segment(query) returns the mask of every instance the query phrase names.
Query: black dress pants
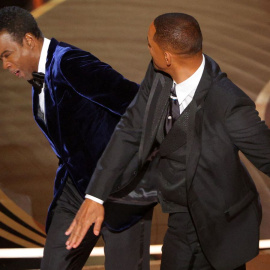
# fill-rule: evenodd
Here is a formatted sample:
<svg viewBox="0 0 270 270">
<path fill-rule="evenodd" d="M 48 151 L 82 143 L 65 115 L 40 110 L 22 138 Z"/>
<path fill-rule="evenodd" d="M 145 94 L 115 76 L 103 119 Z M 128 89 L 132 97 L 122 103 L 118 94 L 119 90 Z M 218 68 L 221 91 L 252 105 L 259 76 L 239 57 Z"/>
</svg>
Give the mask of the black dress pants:
<svg viewBox="0 0 270 270">
<path fill-rule="evenodd" d="M 53 210 L 53 215 L 47 236 L 44 251 L 44 255 L 41 264 L 41 270 L 78 270 L 82 269 L 97 241 L 99 237 L 93 235 L 93 227 L 90 228 L 86 236 L 80 245 L 75 249 L 67 250 L 65 244 L 68 238 L 65 233 L 75 216 L 83 200 L 70 179 L 68 179 L 61 195 L 57 201 L 55 208 Z M 150 256 L 149 252 L 151 228 L 152 209 L 144 216 L 144 218 L 130 228 L 118 233 L 110 231 L 105 227 L 102 228 L 101 233 L 105 243 L 105 270 L 150 270 Z"/>
<path fill-rule="evenodd" d="M 164 238 L 164 241 L 162 249 L 162 253 L 161 270 L 215 270 L 210 264 L 204 254 L 199 243 L 196 231 L 189 213 L 174 213 L 169 215 L 168 224 L 168 228 Z M 236 269 L 227 269 L 230 270 L 244 270 L 246 269 L 245 265 L 244 265 Z"/>
</svg>

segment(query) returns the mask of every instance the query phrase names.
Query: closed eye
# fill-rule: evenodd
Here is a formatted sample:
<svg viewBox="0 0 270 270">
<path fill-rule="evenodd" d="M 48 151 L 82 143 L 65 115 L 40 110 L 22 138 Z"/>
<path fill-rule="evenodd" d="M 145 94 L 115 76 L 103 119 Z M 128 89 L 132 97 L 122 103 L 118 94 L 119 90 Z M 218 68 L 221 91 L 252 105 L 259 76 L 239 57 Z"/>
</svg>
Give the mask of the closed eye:
<svg viewBox="0 0 270 270">
<path fill-rule="evenodd" d="M 7 53 L 2 57 L 4 58 L 8 58 L 9 57 L 11 53 Z"/>
<path fill-rule="evenodd" d="M 7 51 L 6 51 L 2 53 L 0 57 L 0 58 L 2 62 L 3 58 L 7 59 L 11 54 L 11 52 Z"/>
</svg>

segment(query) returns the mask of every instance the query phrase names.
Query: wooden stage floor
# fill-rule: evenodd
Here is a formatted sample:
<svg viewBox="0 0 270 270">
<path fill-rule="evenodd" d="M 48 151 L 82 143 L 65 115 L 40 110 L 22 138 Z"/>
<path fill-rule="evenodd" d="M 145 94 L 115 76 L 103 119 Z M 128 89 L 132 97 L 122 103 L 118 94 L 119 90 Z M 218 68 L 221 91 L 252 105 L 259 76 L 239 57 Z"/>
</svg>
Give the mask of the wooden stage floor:
<svg viewBox="0 0 270 270">
<path fill-rule="evenodd" d="M 247 263 L 246 270 L 269 270 L 270 262 L 270 250 L 268 251 L 261 251 L 260 255 L 249 263 Z M 160 260 L 152 260 L 150 263 L 150 270 L 159 270 L 160 268 Z M 82 269 L 85 270 L 105 270 L 104 266 L 100 265 L 96 265 L 98 266 L 86 266 Z M 128 270 L 128 266 L 127 269 Z"/>
</svg>

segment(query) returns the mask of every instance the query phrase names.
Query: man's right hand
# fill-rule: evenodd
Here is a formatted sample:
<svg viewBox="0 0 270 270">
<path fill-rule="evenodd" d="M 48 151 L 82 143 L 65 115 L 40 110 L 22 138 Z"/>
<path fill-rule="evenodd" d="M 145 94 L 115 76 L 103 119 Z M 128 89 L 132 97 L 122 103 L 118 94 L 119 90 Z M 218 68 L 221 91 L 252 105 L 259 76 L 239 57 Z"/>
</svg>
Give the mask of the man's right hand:
<svg viewBox="0 0 270 270">
<path fill-rule="evenodd" d="M 68 229 L 65 234 L 70 236 L 66 243 L 66 247 L 68 250 L 72 248 L 76 248 L 78 247 L 85 236 L 87 232 L 93 223 L 95 224 L 93 230 L 94 234 L 98 236 L 100 232 L 103 220 L 104 220 L 104 209 L 103 205 L 89 199 L 85 199 L 85 200 L 81 206 L 69 228 Z"/>
</svg>

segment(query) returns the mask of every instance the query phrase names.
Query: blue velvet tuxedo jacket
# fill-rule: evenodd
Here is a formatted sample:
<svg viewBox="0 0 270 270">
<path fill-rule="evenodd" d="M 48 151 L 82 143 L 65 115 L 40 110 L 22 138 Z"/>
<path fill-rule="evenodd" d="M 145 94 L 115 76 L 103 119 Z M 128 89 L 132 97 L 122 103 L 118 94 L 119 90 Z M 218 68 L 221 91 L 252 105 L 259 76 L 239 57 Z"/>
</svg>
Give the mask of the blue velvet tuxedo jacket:
<svg viewBox="0 0 270 270">
<path fill-rule="evenodd" d="M 254 103 L 248 96 L 229 80 L 216 63 L 209 57 L 205 55 L 205 68 L 194 97 L 195 102 L 189 116 L 188 129 L 186 144 L 187 151 L 186 162 L 186 188 L 188 208 L 194 222 L 200 243 L 204 253 L 213 267 L 219 270 L 235 269 L 250 260 L 258 254 L 259 232 L 259 227 L 261 220 L 261 207 L 259 197 L 255 185 L 239 157 L 239 149 L 261 171 L 270 176 L 270 132 L 265 124 L 259 117 Z M 135 179 L 134 175 L 146 161 L 153 148 L 159 126 L 168 102 L 173 79 L 168 75 L 155 70 L 151 62 L 138 93 L 117 126 L 111 140 L 100 159 L 87 189 L 87 193 L 105 200 L 113 192 L 117 193 L 131 185 Z M 173 155 L 182 145 L 179 139 L 181 130 L 177 131 L 172 128 L 167 136 L 173 131 L 175 133 L 168 148 L 161 158 L 172 159 Z M 172 188 L 169 178 L 167 180 L 168 189 Z"/>
<path fill-rule="evenodd" d="M 59 160 L 59 166 L 56 173 L 54 192 L 54 199 L 50 208 L 51 209 L 60 193 L 67 178 L 69 176 L 82 196 L 85 196 L 85 190 L 89 182 L 97 162 L 109 140 L 113 131 L 121 116 L 137 92 L 139 85 L 126 79 L 107 64 L 102 62 L 91 54 L 75 47 L 52 39 L 48 51 L 46 65 L 44 94 L 45 96 L 45 115 L 46 123 L 38 116 L 39 100 L 38 95 L 33 88 L 33 111 L 34 117 L 37 123 L 42 130 Z M 47 220 L 47 230 L 50 223 L 50 209 Z"/>
</svg>

